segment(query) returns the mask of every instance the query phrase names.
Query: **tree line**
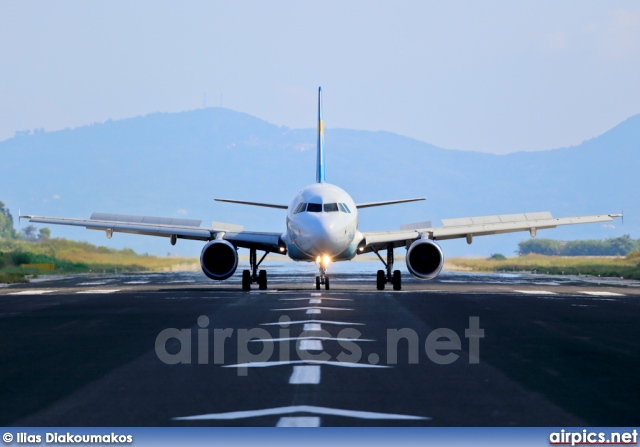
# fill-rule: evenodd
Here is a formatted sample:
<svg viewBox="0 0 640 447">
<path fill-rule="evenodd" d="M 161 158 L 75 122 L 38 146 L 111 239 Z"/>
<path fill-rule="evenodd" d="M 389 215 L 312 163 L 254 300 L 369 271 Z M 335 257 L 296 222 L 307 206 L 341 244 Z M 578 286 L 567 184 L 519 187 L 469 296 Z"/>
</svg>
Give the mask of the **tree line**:
<svg viewBox="0 0 640 447">
<path fill-rule="evenodd" d="M 33 241 L 50 239 L 51 231 L 47 227 L 38 229 L 33 225 L 28 225 L 19 232 L 16 231 L 14 227 L 13 217 L 10 211 L 1 200 L 0 202 L 0 239 L 20 239 L 33 242 Z"/>
<path fill-rule="evenodd" d="M 529 239 L 518 244 L 518 255 L 537 254 L 552 256 L 626 256 L 629 252 L 640 250 L 640 239 L 632 239 L 628 234 L 620 237 L 603 240 L 585 240 L 561 241 L 550 239 Z"/>
</svg>

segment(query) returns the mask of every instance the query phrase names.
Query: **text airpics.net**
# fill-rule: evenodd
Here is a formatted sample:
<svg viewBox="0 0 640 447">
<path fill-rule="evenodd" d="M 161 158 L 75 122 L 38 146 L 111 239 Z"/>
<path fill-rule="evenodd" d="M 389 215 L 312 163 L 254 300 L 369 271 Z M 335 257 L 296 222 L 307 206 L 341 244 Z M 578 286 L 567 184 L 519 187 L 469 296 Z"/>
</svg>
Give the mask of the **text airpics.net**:
<svg viewBox="0 0 640 447">
<path fill-rule="evenodd" d="M 325 330 L 305 330 L 299 335 L 292 337 L 290 327 L 293 323 L 287 315 L 280 316 L 278 334 L 275 338 L 264 328 L 237 329 L 229 328 L 209 328 L 209 317 L 202 315 L 197 319 L 198 330 L 170 328 L 161 331 L 155 339 L 155 351 L 159 360 L 166 364 L 191 364 L 195 356 L 197 364 L 224 364 L 227 342 L 235 337 L 237 358 L 238 375 L 244 376 L 248 374 L 247 368 L 252 364 L 275 361 L 286 362 L 291 360 L 291 341 L 295 341 L 295 351 L 302 362 L 322 363 L 331 361 L 357 363 L 363 360 L 363 352 L 359 342 L 370 341 L 361 338 L 362 334 L 358 329 L 351 327 L 341 328 L 335 337 Z M 386 355 L 384 365 L 394 365 L 405 361 L 409 364 L 418 364 L 424 356 L 431 362 L 438 365 L 446 365 L 456 362 L 461 356 L 460 352 L 466 348 L 469 364 L 480 364 L 480 340 L 485 337 L 484 329 L 480 328 L 480 318 L 472 315 L 462 337 L 450 328 L 437 328 L 430 332 L 422 343 L 417 332 L 412 328 L 386 329 Z M 300 342 L 308 340 L 335 341 L 341 349 L 337 355 L 333 356 L 324 350 L 316 351 L 304 348 L 304 344 Z M 381 357 L 378 353 L 370 353 L 364 361 L 372 366 L 380 363 Z M 399 359 L 399 344 L 408 348 L 402 351 L 404 357 Z M 278 344 L 278 353 L 274 359 L 275 344 Z M 193 350 L 193 338 L 197 347 Z M 261 350 L 255 346 L 261 344 Z"/>
<path fill-rule="evenodd" d="M 552 432 L 549 436 L 549 445 L 569 445 L 573 446 L 580 445 L 638 445 L 638 434 L 636 429 L 625 432 L 615 432 L 589 431 L 585 429 L 581 431 L 571 431 L 563 429 L 558 432 Z"/>
</svg>

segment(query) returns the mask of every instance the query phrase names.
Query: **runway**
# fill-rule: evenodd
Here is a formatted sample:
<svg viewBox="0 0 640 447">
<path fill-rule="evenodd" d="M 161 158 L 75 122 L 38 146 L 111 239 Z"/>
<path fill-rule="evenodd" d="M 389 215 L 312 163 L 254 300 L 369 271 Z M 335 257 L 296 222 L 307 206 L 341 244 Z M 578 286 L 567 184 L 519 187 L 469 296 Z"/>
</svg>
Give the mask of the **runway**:
<svg viewBox="0 0 640 447">
<path fill-rule="evenodd" d="M 639 426 L 640 390 L 640 289 L 635 282 L 519 274 L 501 275 L 446 274 L 429 283 L 405 278 L 401 292 L 375 290 L 373 274 L 334 275 L 331 290 L 314 291 L 309 278 L 297 279 L 285 272 L 271 274 L 268 291 L 241 292 L 238 281 L 214 283 L 195 273 L 78 276 L 0 289 L 0 402 L 0 424 L 7 426 L 632 426 Z"/>
</svg>

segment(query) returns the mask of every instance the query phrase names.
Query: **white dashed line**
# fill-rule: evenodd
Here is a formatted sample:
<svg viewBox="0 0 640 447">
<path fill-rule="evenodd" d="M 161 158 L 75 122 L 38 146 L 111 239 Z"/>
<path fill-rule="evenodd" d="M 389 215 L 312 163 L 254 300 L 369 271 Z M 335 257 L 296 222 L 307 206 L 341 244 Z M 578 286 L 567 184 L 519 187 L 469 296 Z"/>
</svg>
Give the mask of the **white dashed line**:
<svg viewBox="0 0 640 447">
<path fill-rule="evenodd" d="M 578 291 L 578 293 L 580 293 L 595 296 L 627 296 L 624 294 L 611 292 L 601 291 L 596 292 L 594 291 Z"/>
<path fill-rule="evenodd" d="M 320 427 L 320 418 L 313 416 L 311 417 L 284 417 L 280 418 L 276 426 L 279 427 Z"/>
<path fill-rule="evenodd" d="M 514 292 L 526 294 L 545 295 L 555 295 L 558 293 L 549 291 L 541 290 L 514 290 Z"/>
<path fill-rule="evenodd" d="M 257 338 L 249 340 L 250 343 L 264 343 L 285 341 L 304 340 L 336 341 L 359 342 L 370 342 L 377 341 L 372 339 L 356 338 L 339 337 L 321 336 L 310 336 L 306 337 L 291 337 L 273 338 L 263 339 Z"/>
<path fill-rule="evenodd" d="M 321 415 L 327 415 L 348 417 L 373 420 L 429 420 L 432 418 L 418 416 L 397 414 L 347 410 L 332 408 L 302 405 L 293 406 L 273 408 L 258 410 L 228 412 L 226 413 L 216 413 L 172 418 L 175 420 L 230 420 L 257 417 L 301 413 L 307 413 Z"/>
<path fill-rule="evenodd" d="M 79 286 L 97 285 L 102 285 L 107 284 L 106 280 L 105 282 L 88 282 L 76 284 Z"/>
<path fill-rule="evenodd" d="M 270 326 L 277 325 L 281 326 L 283 325 L 306 324 L 310 323 L 317 324 L 315 323 L 322 324 L 334 325 L 347 326 L 364 326 L 364 323 L 346 322 L 326 320 L 299 320 L 295 321 L 278 322 L 264 323 L 260 325 L 266 326 Z"/>
<path fill-rule="evenodd" d="M 51 289 L 32 289 L 28 290 L 24 290 L 19 292 L 10 293 L 7 295 L 40 295 L 42 294 L 55 292 L 57 290 Z"/>
<path fill-rule="evenodd" d="M 332 301 L 353 301 L 352 299 L 344 298 L 343 298 L 321 297 L 323 298 L 310 298 L 313 299 L 321 299 L 327 301 L 331 300 Z M 309 298 L 303 298 L 297 297 L 299 298 L 281 298 L 278 300 L 283 301 L 305 301 L 311 299 Z"/>
<path fill-rule="evenodd" d="M 289 384 L 319 384 L 321 376 L 320 365 L 304 365 L 302 366 L 295 366 L 289 380 Z"/>
<path fill-rule="evenodd" d="M 362 363 L 333 361 L 311 360 L 291 360 L 287 361 L 278 361 L 256 362 L 228 365 L 221 365 L 225 368 L 257 368 L 278 366 L 291 365 L 324 365 L 351 368 L 393 368 L 393 366 Z"/>
<path fill-rule="evenodd" d="M 322 306 L 324 307 L 316 306 L 307 306 L 305 307 L 288 308 L 270 309 L 273 311 L 287 311 L 304 310 L 315 309 L 330 310 L 334 310 L 351 311 L 354 309 L 346 308 L 334 307 L 330 307 Z"/>
<path fill-rule="evenodd" d="M 127 282 L 122 283 L 124 284 L 147 284 L 151 282 L 149 281 L 129 281 Z"/>
<path fill-rule="evenodd" d="M 303 329 L 303 331 L 322 331 L 321 324 L 315 323 L 305 323 Z"/>
<path fill-rule="evenodd" d="M 299 345 L 299 349 L 301 350 L 312 351 L 322 351 L 323 349 L 323 345 L 321 340 L 317 339 L 301 339 Z"/>
<path fill-rule="evenodd" d="M 306 312 L 306 314 L 321 314 L 321 310 L 319 309 L 315 309 L 316 308 L 312 309 L 308 309 Z"/>
<path fill-rule="evenodd" d="M 322 294 L 320 293 L 311 293 L 310 296 L 322 296 Z"/>
<path fill-rule="evenodd" d="M 309 302 L 309 304 L 321 304 L 322 302 L 322 300 L 320 299 L 310 299 Z"/>
<path fill-rule="evenodd" d="M 117 292 L 121 289 L 94 289 L 92 290 L 87 290 L 75 292 L 78 294 L 107 294 Z"/>
</svg>

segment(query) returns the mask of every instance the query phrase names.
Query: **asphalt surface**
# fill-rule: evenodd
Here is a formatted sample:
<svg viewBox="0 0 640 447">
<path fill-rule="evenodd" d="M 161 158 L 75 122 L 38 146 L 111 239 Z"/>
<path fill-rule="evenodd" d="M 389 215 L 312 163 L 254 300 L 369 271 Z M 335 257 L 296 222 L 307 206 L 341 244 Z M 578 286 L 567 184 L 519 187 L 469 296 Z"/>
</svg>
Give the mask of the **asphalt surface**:
<svg viewBox="0 0 640 447">
<path fill-rule="evenodd" d="M 430 283 L 405 278 L 401 292 L 375 290 L 373 274 L 334 275 L 331 291 L 315 291 L 308 277 L 301 279 L 284 273 L 271 274 L 268 291 L 241 292 L 237 280 L 216 284 L 193 272 L 138 275 L 86 275 L 0 288 L 0 425 L 7 426 L 496 426 L 640 426 L 640 286 L 628 281 L 530 275 L 487 275 L 445 274 Z"/>
</svg>

